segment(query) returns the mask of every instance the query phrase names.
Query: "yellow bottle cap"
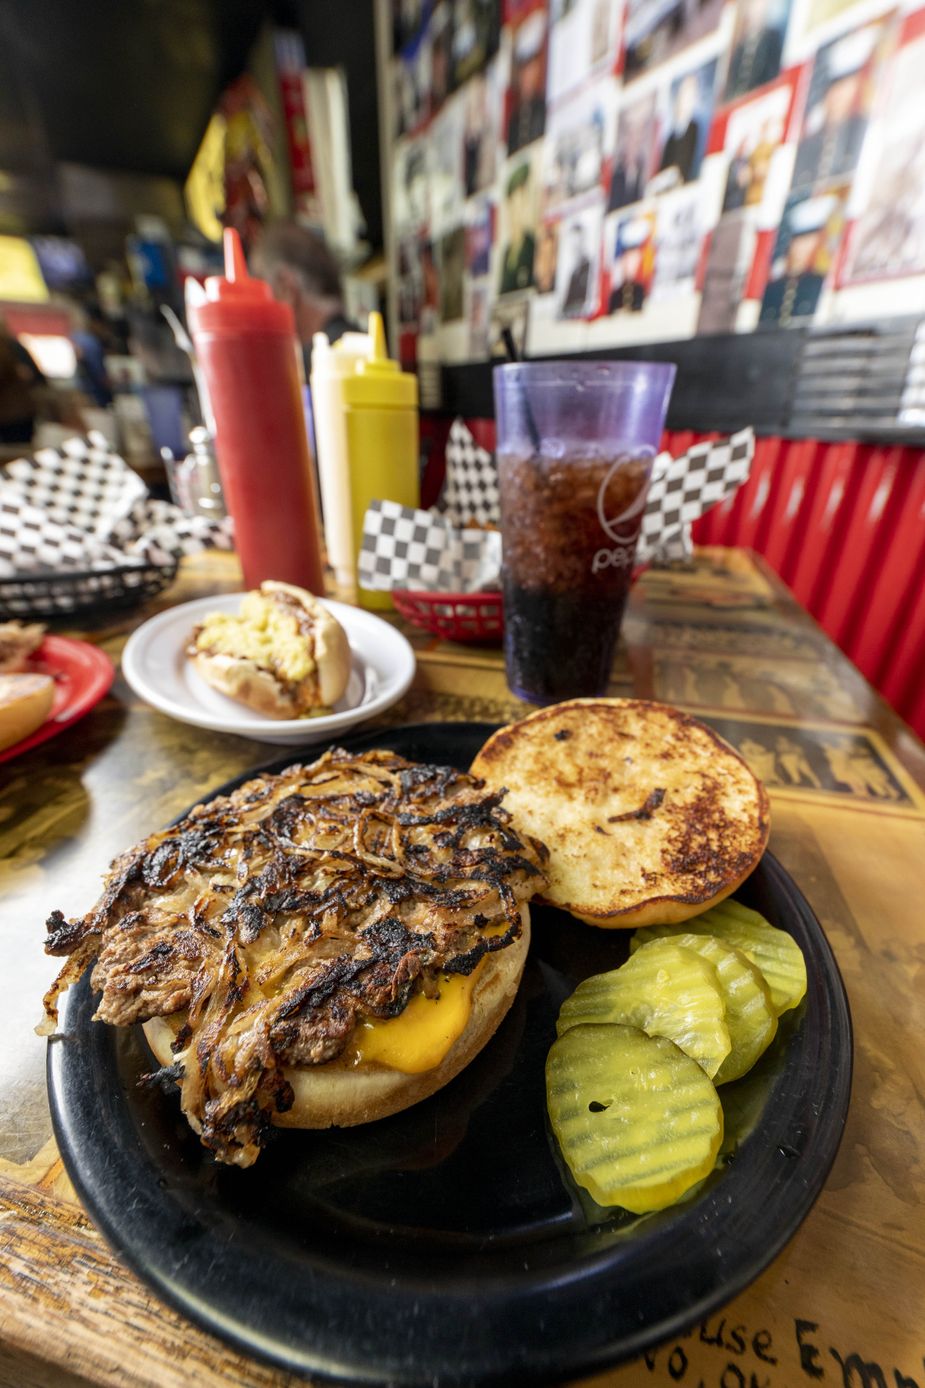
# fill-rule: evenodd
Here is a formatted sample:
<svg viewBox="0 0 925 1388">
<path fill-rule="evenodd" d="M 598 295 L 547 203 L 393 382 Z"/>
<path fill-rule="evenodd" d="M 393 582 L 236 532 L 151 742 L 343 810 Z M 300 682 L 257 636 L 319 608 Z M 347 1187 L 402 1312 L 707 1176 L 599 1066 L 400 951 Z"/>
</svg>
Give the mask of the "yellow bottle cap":
<svg viewBox="0 0 925 1388">
<path fill-rule="evenodd" d="M 417 408 L 417 376 L 402 371 L 398 362 L 388 357 L 382 315 L 374 311 L 368 315 L 368 355 L 354 360 L 355 375 L 344 380 L 344 399 L 348 405 L 384 408 Z"/>
</svg>

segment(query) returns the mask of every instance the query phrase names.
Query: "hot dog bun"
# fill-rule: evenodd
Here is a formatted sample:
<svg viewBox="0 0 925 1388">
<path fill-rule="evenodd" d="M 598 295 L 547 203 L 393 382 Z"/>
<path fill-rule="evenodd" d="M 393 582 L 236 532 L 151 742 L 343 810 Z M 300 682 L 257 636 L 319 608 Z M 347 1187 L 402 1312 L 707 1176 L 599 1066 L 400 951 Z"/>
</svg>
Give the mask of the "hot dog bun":
<svg viewBox="0 0 925 1388">
<path fill-rule="evenodd" d="M 268 580 L 257 590 L 245 594 L 239 614 L 210 613 L 191 635 L 187 653 L 200 675 L 214 688 L 253 709 L 274 719 L 293 719 L 332 705 L 344 694 L 350 674 L 350 648 L 345 632 L 325 604 L 302 588 Z"/>
</svg>

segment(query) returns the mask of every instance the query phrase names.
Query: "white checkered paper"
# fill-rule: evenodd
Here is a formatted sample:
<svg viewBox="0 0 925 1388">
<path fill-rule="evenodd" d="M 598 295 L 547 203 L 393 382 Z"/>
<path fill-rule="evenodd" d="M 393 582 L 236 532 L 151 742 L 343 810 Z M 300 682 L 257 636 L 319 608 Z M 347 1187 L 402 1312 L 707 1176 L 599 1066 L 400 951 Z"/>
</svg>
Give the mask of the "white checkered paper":
<svg viewBox="0 0 925 1388">
<path fill-rule="evenodd" d="M 666 564 L 691 560 L 693 552 L 691 528 L 693 522 L 736 490 L 748 477 L 754 452 L 754 431 L 746 428 L 725 440 L 696 444 L 676 459 L 666 453 L 658 456 L 654 464 L 636 555 L 637 564 Z"/>
<path fill-rule="evenodd" d="M 33 459 L 20 459 L 9 465 L 0 488 L 0 577 L 14 577 L 47 572 L 101 571 L 148 563 L 174 572 L 181 557 L 207 547 L 232 548 L 232 534 L 229 521 L 188 516 L 170 503 L 149 498 L 144 483 L 117 454 L 111 452 L 100 434 L 69 440 L 59 449 L 40 449 Z"/>
<path fill-rule="evenodd" d="M 461 527 L 474 524 L 498 526 L 500 519 L 500 501 L 495 460 L 492 454 L 477 444 L 471 433 L 460 418 L 452 424 L 446 447 L 446 477 L 438 508 L 454 524 Z"/>
<path fill-rule="evenodd" d="M 359 586 L 373 590 L 406 590 L 463 593 L 490 590 L 498 586 L 500 571 L 501 533 L 460 529 L 437 512 L 404 507 L 391 501 L 374 501 L 365 515 L 363 540 L 358 562 Z"/>
<path fill-rule="evenodd" d="M 375 590 L 440 591 L 463 594 L 500 588 L 501 538 L 498 531 L 465 529 L 466 524 L 500 525 L 500 510 L 495 459 L 477 444 L 461 419 L 453 423 L 447 447 L 447 478 L 438 509 L 430 511 L 410 509 L 388 501 L 375 501 L 367 511 L 358 568 L 360 586 Z M 637 565 L 688 562 L 694 552 L 690 529 L 693 521 L 731 494 L 747 479 L 754 451 L 754 432 L 747 428 L 725 440 L 695 445 L 677 459 L 664 452 L 655 459 L 636 555 Z"/>
</svg>

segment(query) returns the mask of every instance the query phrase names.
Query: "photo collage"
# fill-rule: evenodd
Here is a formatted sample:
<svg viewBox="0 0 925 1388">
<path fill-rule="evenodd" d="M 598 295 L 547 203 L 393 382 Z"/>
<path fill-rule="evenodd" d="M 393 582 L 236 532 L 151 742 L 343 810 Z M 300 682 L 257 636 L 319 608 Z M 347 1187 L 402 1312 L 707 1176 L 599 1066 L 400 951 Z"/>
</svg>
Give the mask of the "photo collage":
<svg viewBox="0 0 925 1388">
<path fill-rule="evenodd" d="M 503 333 L 534 355 L 861 318 L 871 309 L 871 286 L 893 285 L 898 313 L 925 310 L 925 174 L 908 176 L 925 158 L 925 107 L 916 82 L 925 61 L 925 9 L 899 8 L 884 0 L 392 0 L 390 208 L 399 353 L 411 366 L 419 336 L 433 337 L 440 360 L 457 363 L 497 354 Z"/>
</svg>

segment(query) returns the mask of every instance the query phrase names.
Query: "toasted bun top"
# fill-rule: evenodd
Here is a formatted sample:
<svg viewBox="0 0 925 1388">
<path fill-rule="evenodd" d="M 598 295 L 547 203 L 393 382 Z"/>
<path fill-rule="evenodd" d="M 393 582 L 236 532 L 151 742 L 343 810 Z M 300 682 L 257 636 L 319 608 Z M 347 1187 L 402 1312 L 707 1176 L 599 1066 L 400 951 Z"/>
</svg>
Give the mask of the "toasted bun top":
<svg viewBox="0 0 925 1388">
<path fill-rule="evenodd" d="M 683 712 L 658 703 L 626 699 L 580 699 L 549 707 L 495 733 L 477 755 L 471 771 L 495 789 L 507 787 L 505 803 L 519 832 L 538 836 L 551 850 L 543 899 L 597 925 L 628 926 L 684 920 L 731 893 L 758 864 L 769 833 L 768 795 L 740 756 L 710 728 Z"/>
</svg>

